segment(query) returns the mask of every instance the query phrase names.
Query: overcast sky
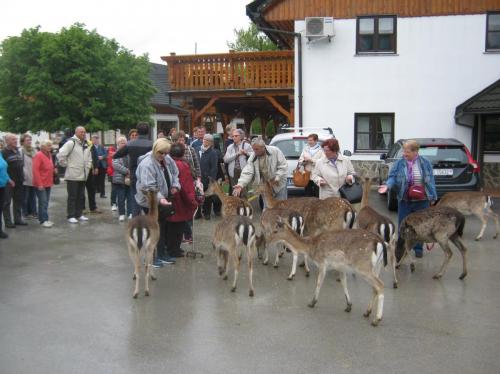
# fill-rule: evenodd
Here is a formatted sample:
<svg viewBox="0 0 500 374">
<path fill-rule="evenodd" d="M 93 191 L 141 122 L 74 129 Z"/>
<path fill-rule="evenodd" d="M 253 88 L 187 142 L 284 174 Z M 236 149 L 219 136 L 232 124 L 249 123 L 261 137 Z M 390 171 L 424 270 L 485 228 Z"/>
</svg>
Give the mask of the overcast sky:
<svg viewBox="0 0 500 374">
<path fill-rule="evenodd" d="M 118 43 L 138 55 L 148 53 L 151 62 L 162 62 L 160 57 L 173 52 L 180 54 L 194 54 L 196 41 L 198 53 L 215 53 L 228 51 L 226 41 L 234 39 L 233 29 L 247 26 L 250 22 L 245 12 L 245 7 L 251 0 L 142 0 L 137 1 L 125 0 L 9 0 L 0 2 L 0 40 L 20 34 L 23 29 L 40 25 L 42 31 L 55 32 L 76 22 L 84 23 L 88 29 L 95 29 L 103 36 L 116 39 Z"/>
</svg>

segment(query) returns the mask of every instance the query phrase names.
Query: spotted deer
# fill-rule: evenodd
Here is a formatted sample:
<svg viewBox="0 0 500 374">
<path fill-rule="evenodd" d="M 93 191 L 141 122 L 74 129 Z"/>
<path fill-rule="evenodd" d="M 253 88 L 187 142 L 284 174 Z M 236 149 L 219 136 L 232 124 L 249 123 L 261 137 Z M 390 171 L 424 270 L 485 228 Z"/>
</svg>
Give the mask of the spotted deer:
<svg viewBox="0 0 500 374">
<path fill-rule="evenodd" d="M 397 289 L 398 285 L 396 270 L 395 246 L 397 234 L 396 227 L 391 219 L 379 213 L 369 205 L 369 196 L 372 178 L 365 177 L 363 180 L 363 194 L 361 204 L 361 208 L 357 216 L 357 224 L 358 228 L 364 229 L 374 233 L 380 235 L 387 244 L 388 242 L 388 253 L 389 261 L 393 275 L 393 287 Z"/>
<path fill-rule="evenodd" d="M 253 217 L 253 210 L 251 204 L 247 201 L 241 198 L 225 194 L 220 185 L 216 180 L 210 179 L 208 188 L 205 192 L 206 197 L 214 194 L 218 196 L 222 203 L 222 217 L 228 217 L 234 215 L 245 216 L 251 218 Z"/>
<path fill-rule="evenodd" d="M 492 218 L 495 222 L 496 226 L 496 232 L 493 238 L 495 239 L 498 237 L 500 230 L 498 215 L 491 210 L 492 203 L 491 196 L 485 192 L 475 191 L 465 191 L 461 192 L 448 192 L 438 201 L 437 206 L 454 208 L 456 209 L 465 216 L 474 215 L 481 220 L 482 224 L 480 231 L 475 240 L 477 241 L 481 240 L 487 225 L 488 218 Z"/>
<path fill-rule="evenodd" d="M 280 208 L 275 208 L 271 209 L 267 208 L 261 215 L 261 225 L 263 232 L 264 240 L 271 235 L 273 231 L 277 229 L 279 223 L 279 219 L 281 219 L 288 222 L 291 227 L 301 236 L 303 235 L 304 227 L 304 220 L 300 213 L 290 209 Z M 287 280 L 293 280 L 296 272 L 298 253 L 292 250 L 293 256 L 292 268 Z M 282 248 L 277 248 L 274 266 L 276 268 L 278 267 L 279 259 L 283 253 Z M 263 264 L 267 266 L 269 259 L 268 246 L 266 244 Z M 309 276 L 310 270 L 307 263 L 307 256 L 304 254 L 304 267 L 306 272 L 306 276 Z"/>
<path fill-rule="evenodd" d="M 212 245 L 216 252 L 219 275 L 225 280 L 228 278 L 228 262 L 231 257 L 234 264 L 234 278 L 231 291 L 234 292 L 236 289 L 240 266 L 240 262 L 242 255 L 241 248 L 246 249 L 247 254 L 249 277 L 249 296 L 254 297 L 253 274 L 253 260 L 256 251 L 256 247 L 263 238 L 257 235 L 255 228 L 251 221 L 248 217 L 232 215 L 224 218 L 216 226 L 212 241 Z"/>
<path fill-rule="evenodd" d="M 311 308 L 315 306 L 318 300 L 321 287 L 328 269 L 334 269 L 341 273 L 340 281 L 343 287 L 347 305 L 345 311 L 350 312 L 352 308 L 352 304 L 347 287 L 346 272 L 353 271 L 357 273 L 371 285 L 373 290 L 373 296 L 364 315 L 366 318 L 370 315 L 374 306 L 376 310 L 375 316 L 372 322 L 372 326 L 377 326 L 382 319 L 384 294 L 384 285 L 379 276 L 381 268 L 387 266 L 387 252 L 386 243 L 377 235 L 363 229 L 341 230 L 326 232 L 314 236 L 300 237 L 286 222 L 280 221 L 285 230 L 275 230 L 269 238 L 271 244 L 280 242 L 298 252 L 305 253 L 315 262 L 319 269 L 316 287 L 313 300 L 307 305 Z"/>
<path fill-rule="evenodd" d="M 157 191 L 145 191 L 149 205 L 149 210 L 147 215 L 138 215 L 129 221 L 126 231 L 126 238 L 129 255 L 134 265 L 134 270 L 135 288 L 132 296 L 137 299 L 139 292 L 139 287 L 140 269 L 143 256 L 144 258 L 145 268 L 146 272 L 145 277 L 145 296 L 150 296 L 149 283 L 149 278 L 156 280 L 152 267 L 152 263 L 157 243 L 159 239 L 160 233 L 158 221 L 158 216 Z"/>
</svg>

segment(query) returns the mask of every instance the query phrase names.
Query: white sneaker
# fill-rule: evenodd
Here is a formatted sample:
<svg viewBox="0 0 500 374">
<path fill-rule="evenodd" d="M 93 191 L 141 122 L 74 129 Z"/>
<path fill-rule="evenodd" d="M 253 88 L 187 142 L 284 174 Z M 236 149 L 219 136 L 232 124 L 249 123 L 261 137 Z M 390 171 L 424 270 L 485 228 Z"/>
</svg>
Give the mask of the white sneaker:
<svg viewBox="0 0 500 374">
<path fill-rule="evenodd" d="M 51 228 L 53 225 L 54 224 L 49 221 L 44 221 L 41 225 L 43 226 L 41 227 L 47 228 Z"/>
<path fill-rule="evenodd" d="M 78 220 L 76 218 L 72 217 L 73 218 L 69 218 L 68 221 L 70 223 L 74 223 L 72 224 L 78 223 Z"/>
<path fill-rule="evenodd" d="M 131 213 L 128 217 L 128 219 L 132 219 L 133 218 Z"/>
<path fill-rule="evenodd" d="M 83 215 L 79 217 L 79 220 L 82 221 L 88 221 L 89 219 L 85 216 Z"/>
<path fill-rule="evenodd" d="M 120 215 L 119 217 L 119 221 L 122 222 L 124 221 L 126 216 L 124 215 Z"/>
<path fill-rule="evenodd" d="M 53 222 L 49 220 L 50 221 L 46 221 L 49 222 L 53 227 L 54 223 Z"/>
<path fill-rule="evenodd" d="M 116 204 L 113 204 L 111 208 L 111 211 L 117 211 L 118 209 Z"/>
</svg>

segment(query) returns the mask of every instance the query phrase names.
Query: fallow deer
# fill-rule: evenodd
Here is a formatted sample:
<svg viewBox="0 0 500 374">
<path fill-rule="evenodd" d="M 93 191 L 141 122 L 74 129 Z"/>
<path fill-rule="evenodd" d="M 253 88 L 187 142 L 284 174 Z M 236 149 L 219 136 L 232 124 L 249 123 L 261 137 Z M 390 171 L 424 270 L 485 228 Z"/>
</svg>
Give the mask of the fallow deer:
<svg viewBox="0 0 500 374">
<path fill-rule="evenodd" d="M 361 208 L 357 216 L 357 224 L 359 228 L 367 230 L 381 236 L 386 243 L 388 243 L 388 253 L 389 261 L 393 275 L 393 287 L 397 289 L 398 285 L 396 270 L 395 243 L 395 237 L 397 236 L 396 227 L 391 219 L 379 213 L 369 205 L 369 195 L 372 179 L 372 178 L 365 177 L 363 180 L 363 194 L 361 204 Z"/>
<path fill-rule="evenodd" d="M 204 192 L 206 196 L 214 195 L 214 194 L 218 196 L 222 203 L 222 217 L 228 217 L 232 215 L 246 216 L 247 217 L 252 218 L 253 214 L 253 210 L 251 204 L 247 201 L 241 198 L 233 196 L 226 195 L 219 184 L 216 180 L 210 179 L 209 185 L 207 191 Z"/>
<path fill-rule="evenodd" d="M 495 239 L 498 237 L 500 230 L 498 215 L 491 210 L 492 203 L 491 196 L 485 192 L 475 191 L 465 191 L 461 192 L 449 192 L 444 195 L 437 204 L 437 206 L 456 208 L 456 209 L 465 216 L 474 215 L 481 220 L 482 224 L 479 234 L 475 239 L 477 241 L 481 240 L 487 225 L 488 218 L 492 218 L 496 224 L 496 232 L 493 238 Z"/>
<path fill-rule="evenodd" d="M 331 231 L 314 236 L 300 237 L 287 223 L 283 223 L 285 230 L 275 230 L 269 239 L 270 244 L 277 243 L 282 243 L 296 251 L 307 254 L 317 265 L 319 269 L 316 287 L 313 299 L 308 306 L 312 308 L 317 303 L 320 290 L 328 269 L 334 269 L 340 272 L 347 305 L 345 311 L 350 312 L 352 307 L 352 303 L 347 289 L 346 278 L 346 271 L 354 271 L 361 276 L 372 286 L 373 296 L 364 315 L 366 318 L 370 315 L 373 307 L 376 307 L 375 317 L 372 321 L 372 326 L 377 326 L 382 318 L 384 294 L 384 285 L 379 276 L 381 268 L 387 266 L 387 253 L 386 244 L 379 235 L 360 229 Z"/>
<path fill-rule="evenodd" d="M 463 280 L 467 274 L 466 254 L 467 250 L 460 238 L 463 234 L 465 219 L 464 215 L 454 208 L 446 207 L 430 207 L 410 214 L 402 221 L 399 230 L 399 239 L 397 243 L 396 254 L 396 259 L 399 264 L 408 254 L 411 258 L 411 270 L 414 271 L 414 262 L 411 252 L 411 248 L 419 242 L 434 243 L 438 242 L 445 254 L 445 257 L 440 269 L 432 278 L 437 279 L 442 277 L 453 254 L 449 245 L 449 241 L 452 241 L 459 250 L 462 256 L 463 269 L 459 279 Z"/>
<path fill-rule="evenodd" d="M 234 292 L 236 288 L 242 254 L 240 251 L 240 247 L 246 248 L 249 273 L 249 296 L 254 297 L 253 276 L 253 261 L 258 243 L 262 238 L 256 235 L 255 227 L 248 217 L 233 215 L 222 219 L 215 228 L 212 244 L 216 252 L 219 275 L 223 276 L 223 279 L 226 280 L 228 276 L 228 264 L 229 258 L 233 258 L 234 268 L 234 278 L 231 291 Z"/>
<path fill-rule="evenodd" d="M 140 269 L 143 256 L 144 258 L 145 268 L 146 272 L 145 277 L 145 296 L 150 296 L 149 283 L 149 276 L 153 280 L 157 280 L 152 269 L 152 262 L 156 248 L 160 235 L 158 220 L 158 214 L 157 191 L 144 191 L 148 199 L 149 207 L 148 215 L 138 215 L 129 221 L 126 232 L 126 238 L 129 255 L 134 265 L 134 271 L 135 287 L 133 297 L 137 299 L 139 292 L 139 287 Z"/>
</svg>

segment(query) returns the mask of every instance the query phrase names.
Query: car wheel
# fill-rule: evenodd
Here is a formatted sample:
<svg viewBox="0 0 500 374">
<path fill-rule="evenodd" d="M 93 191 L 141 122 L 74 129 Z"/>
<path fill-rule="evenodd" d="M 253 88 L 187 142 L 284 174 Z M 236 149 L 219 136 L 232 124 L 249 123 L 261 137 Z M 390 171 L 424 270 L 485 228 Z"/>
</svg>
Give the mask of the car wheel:
<svg viewBox="0 0 500 374">
<path fill-rule="evenodd" d="M 388 210 L 393 211 L 397 211 L 398 209 L 398 203 L 396 199 L 395 194 L 390 190 L 388 190 L 386 195 L 387 197 L 387 206 Z"/>
</svg>

